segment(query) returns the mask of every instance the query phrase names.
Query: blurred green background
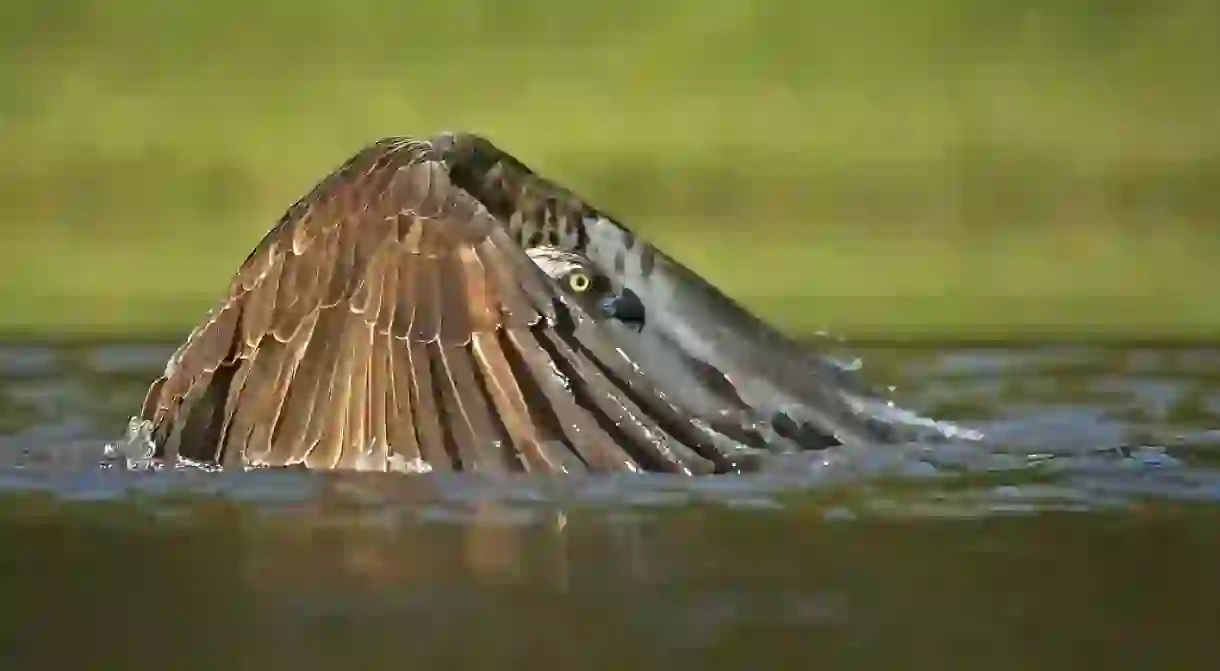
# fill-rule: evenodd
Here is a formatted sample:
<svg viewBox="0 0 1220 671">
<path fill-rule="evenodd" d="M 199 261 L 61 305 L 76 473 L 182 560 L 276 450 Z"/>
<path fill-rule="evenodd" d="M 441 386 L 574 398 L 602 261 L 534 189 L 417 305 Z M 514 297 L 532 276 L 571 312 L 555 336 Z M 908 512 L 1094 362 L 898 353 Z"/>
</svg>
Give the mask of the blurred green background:
<svg viewBox="0 0 1220 671">
<path fill-rule="evenodd" d="M 233 270 L 286 207 L 361 146 L 386 134 L 428 135 L 444 129 L 480 131 L 540 172 L 573 188 L 789 331 L 824 329 L 859 338 L 1209 337 L 1220 324 L 1217 218 L 1220 198 L 1220 4 L 1212 0 L 789 0 L 331 2 L 251 2 L 167 3 L 148 0 L 25 0 L 0 7 L 0 212 L 5 242 L 0 247 L 0 331 L 37 337 L 148 334 L 180 336 L 220 296 Z"/>
</svg>

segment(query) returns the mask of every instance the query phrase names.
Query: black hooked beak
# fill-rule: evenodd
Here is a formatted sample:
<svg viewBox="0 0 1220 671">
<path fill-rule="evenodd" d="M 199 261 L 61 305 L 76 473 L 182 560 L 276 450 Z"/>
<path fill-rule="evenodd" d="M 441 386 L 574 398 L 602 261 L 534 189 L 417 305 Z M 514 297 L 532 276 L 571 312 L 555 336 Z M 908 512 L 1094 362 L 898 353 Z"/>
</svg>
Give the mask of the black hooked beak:
<svg viewBox="0 0 1220 671">
<path fill-rule="evenodd" d="M 618 320 L 634 327 L 638 330 L 643 327 L 645 319 L 645 306 L 636 293 L 629 289 L 625 289 L 622 294 L 607 297 L 600 304 L 601 311 L 604 316 Z"/>
</svg>

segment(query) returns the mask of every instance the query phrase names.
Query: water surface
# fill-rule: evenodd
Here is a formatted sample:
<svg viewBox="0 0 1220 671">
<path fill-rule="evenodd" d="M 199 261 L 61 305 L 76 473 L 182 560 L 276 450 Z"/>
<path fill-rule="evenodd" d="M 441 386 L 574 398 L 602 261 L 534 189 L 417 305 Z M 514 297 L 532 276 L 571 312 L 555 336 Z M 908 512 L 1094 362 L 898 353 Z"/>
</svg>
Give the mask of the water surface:
<svg viewBox="0 0 1220 671">
<path fill-rule="evenodd" d="M 842 354 L 864 360 L 863 373 L 903 407 L 983 432 L 985 438 L 871 450 L 837 450 L 786 462 L 760 475 L 687 480 L 669 476 L 486 480 L 457 475 L 417 477 L 287 472 L 209 473 L 193 469 L 132 471 L 102 464 L 102 443 L 117 438 L 173 347 L 155 343 L 86 346 L 0 345 L 0 529 L 7 546 L 0 558 L 0 662 L 7 668 L 36 668 L 59 662 L 102 668 L 372 668 L 376 667 L 767 668 L 833 664 L 839 668 L 1214 668 L 1218 662 L 1220 609 L 1220 349 L 1157 347 L 852 347 Z"/>
</svg>

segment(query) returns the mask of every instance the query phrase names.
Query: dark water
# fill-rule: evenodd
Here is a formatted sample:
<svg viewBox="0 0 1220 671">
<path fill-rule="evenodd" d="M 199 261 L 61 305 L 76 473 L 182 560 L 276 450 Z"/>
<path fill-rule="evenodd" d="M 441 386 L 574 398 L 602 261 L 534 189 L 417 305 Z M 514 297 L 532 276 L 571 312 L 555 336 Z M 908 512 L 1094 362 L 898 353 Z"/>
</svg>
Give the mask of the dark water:
<svg viewBox="0 0 1220 671">
<path fill-rule="evenodd" d="M 0 669 L 42 668 L 61 661 L 82 668 L 402 668 L 431 665 L 455 668 L 856 668 L 1218 668 L 1220 646 L 1220 350 L 1140 347 L 987 349 L 853 347 L 871 381 L 896 385 L 899 404 L 985 432 L 983 442 L 827 453 L 758 476 L 687 481 L 664 477 L 498 482 L 453 478 L 100 469 L 101 442 L 117 438 L 171 349 L 148 345 L 49 348 L 0 346 L 0 598 Z"/>
</svg>

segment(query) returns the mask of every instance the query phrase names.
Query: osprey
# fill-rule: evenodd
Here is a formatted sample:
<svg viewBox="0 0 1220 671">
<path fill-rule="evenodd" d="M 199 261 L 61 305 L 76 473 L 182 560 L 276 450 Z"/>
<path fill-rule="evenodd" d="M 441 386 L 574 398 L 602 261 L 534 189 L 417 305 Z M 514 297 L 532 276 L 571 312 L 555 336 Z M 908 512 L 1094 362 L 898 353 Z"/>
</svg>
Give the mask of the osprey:
<svg viewBox="0 0 1220 671">
<path fill-rule="evenodd" d="M 892 440 L 897 429 L 853 407 L 845 392 L 852 384 L 838 367 L 784 337 L 686 267 L 636 236 L 621 222 L 539 175 L 479 135 L 445 133 L 429 139 L 387 138 L 362 149 L 289 209 L 240 266 L 225 297 L 170 358 L 163 375 L 151 383 L 139 417 L 158 455 L 231 465 L 373 470 L 443 470 L 552 473 L 651 471 L 693 474 L 741 471 L 760 454 Z"/>
</svg>

